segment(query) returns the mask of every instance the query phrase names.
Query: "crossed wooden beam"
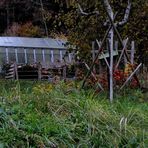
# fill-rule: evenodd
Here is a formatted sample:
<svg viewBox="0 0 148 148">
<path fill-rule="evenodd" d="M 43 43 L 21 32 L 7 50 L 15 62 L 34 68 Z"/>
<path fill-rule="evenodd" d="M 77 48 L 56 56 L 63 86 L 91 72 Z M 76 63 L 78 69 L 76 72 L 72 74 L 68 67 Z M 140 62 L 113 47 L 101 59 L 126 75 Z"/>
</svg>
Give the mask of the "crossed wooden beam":
<svg viewBox="0 0 148 148">
<path fill-rule="evenodd" d="M 123 41 L 119 32 L 118 33 L 117 25 L 122 25 L 126 22 L 128 18 L 131 5 L 131 3 L 129 3 L 125 13 L 124 19 L 120 22 L 117 24 L 114 23 L 114 21 L 116 17 L 117 13 L 114 15 L 114 19 L 112 19 L 108 11 L 106 10 L 107 15 L 109 19 L 108 21 L 110 22 L 110 26 L 109 26 L 107 31 L 106 32 L 100 45 L 97 41 L 99 47 L 98 52 L 93 62 L 90 67 L 85 63 L 85 65 L 88 70 L 87 74 L 86 75 L 83 80 L 81 88 L 83 88 L 86 82 L 87 79 L 91 74 L 95 80 L 97 79 L 94 73 L 93 72 L 93 68 L 96 62 L 97 61 L 100 54 L 103 53 L 103 46 L 111 29 L 113 28 L 117 36 L 122 47 L 123 48 L 118 60 L 118 61 L 115 67 L 115 71 L 117 69 L 121 61 L 123 55 L 125 55 L 128 62 L 130 63 L 130 60 L 126 51 L 127 47 L 126 48 L 128 41 L 128 37 L 125 42 L 125 44 Z M 126 84 L 130 81 L 133 76 L 137 82 L 137 83 L 140 88 L 140 83 L 136 74 L 137 70 L 138 71 L 142 64 L 139 64 L 135 70 L 134 71 L 134 67 L 132 67 L 132 72 L 131 74 L 124 83 L 121 87 L 120 89 L 123 89 Z M 90 15 L 89 14 L 84 12 L 80 6 L 79 4 L 79 8 L 82 14 L 86 15 Z M 98 81 L 97 83 L 100 88 L 100 89 L 104 91 L 104 90 L 100 83 Z M 109 64 L 105 58 L 104 58 L 107 65 L 108 67 L 109 65 Z M 93 14 L 95 14 L 95 13 L 94 11 Z M 98 14 L 98 12 L 96 13 L 97 14 Z"/>
</svg>

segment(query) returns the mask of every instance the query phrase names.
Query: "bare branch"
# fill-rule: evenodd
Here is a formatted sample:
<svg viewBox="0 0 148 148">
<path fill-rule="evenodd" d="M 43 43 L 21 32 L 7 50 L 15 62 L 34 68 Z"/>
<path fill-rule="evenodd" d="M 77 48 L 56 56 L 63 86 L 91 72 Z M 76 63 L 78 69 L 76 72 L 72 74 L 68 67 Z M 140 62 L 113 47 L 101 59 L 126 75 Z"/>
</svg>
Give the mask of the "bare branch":
<svg viewBox="0 0 148 148">
<path fill-rule="evenodd" d="M 126 21 L 128 21 L 131 8 L 131 2 L 132 1 L 128 0 L 128 4 L 125 12 L 123 20 L 121 22 L 117 23 L 117 26 L 122 26 L 128 22 Z"/>
<path fill-rule="evenodd" d="M 113 13 L 113 11 L 110 5 L 108 0 L 104 0 L 104 6 L 105 6 L 107 11 L 111 18 L 111 14 Z"/>
<path fill-rule="evenodd" d="M 40 0 L 41 9 L 42 17 L 45 28 L 45 32 L 47 37 L 49 36 L 48 33 L 48 29 L 46 20 L 43 12 L 44 12 L 43 2 L 44 1 Z"/>
<path fill-rule="evenodd" d="M 103 25 L 106 27 L 106 26 L 110 25 L 110 22 L 108 18 L 104 23 Z"/>
<path fill-rule="evenodd" d="M 83 11 L 82 6 L 81 8 L 80 4 L 78 4 L 79 9 L 81 13 L 82 14 L 87 16 L 94 15 L 99 15 L 99 11 L 95 11 L 88 13 Z"/>
</svg>

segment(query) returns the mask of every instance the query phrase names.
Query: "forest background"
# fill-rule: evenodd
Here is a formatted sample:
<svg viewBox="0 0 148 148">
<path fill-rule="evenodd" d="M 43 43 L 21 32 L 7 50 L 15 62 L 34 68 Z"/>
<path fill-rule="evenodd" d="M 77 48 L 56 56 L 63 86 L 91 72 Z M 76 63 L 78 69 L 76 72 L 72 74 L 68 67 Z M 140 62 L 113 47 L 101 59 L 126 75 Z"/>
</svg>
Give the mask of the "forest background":
<svg viewBox="0 0 148 148">
<path fill-rule="evenodd" d="M 96 39 L 101 40 L 105 32 L 106 28 L 103 23 L 106 21 L 106 13 L 105 13 L 102 0 L 92 0 L 94 1 L 86 0 L 32 0 L 0 0 L 0 32 L 1 36 L 14 36 L 37 37 L 52 37 L 57 38 L 68 39 L 69 42 L 74 44 L 80 52 L 83 57 L 87 57 L 87 53 L 91 50 L 91 42 Z M 132 0 L 132 6 L 130 15 L 128 23 L 124 26 L 118 28 L 123 38 L 129 37 L 130 40 L 135 40 L 136 44 L 137 61 L 147 63 L 145 59 L 148 55 L 148 44 L 147 40 L 148 28 L 148 1 L 144 0 Z M 114 11 L 118 13 L 115 21 L 121 21 L 124 15 L 128 0 L 110 0 L 111 5 Z M 91 12 L 95 10 L 99 10 L 99 16 L 93 15 L 84 16 L 80 14 L 78 7 L 78 1 L 86 12 Z"/>
</svg>

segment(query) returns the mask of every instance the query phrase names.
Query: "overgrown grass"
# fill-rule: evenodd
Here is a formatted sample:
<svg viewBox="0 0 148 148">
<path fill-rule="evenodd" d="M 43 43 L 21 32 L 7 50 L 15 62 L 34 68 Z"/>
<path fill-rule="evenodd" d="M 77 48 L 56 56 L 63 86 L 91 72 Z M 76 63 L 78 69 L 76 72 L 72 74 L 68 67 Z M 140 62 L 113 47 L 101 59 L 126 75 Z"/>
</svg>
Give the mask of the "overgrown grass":
<svg viewBox="0 0 148 148">
<path fill-rule="evenodd" d="M 148 103 L 143 101 L 143 94 L 138 90 L 124 90 L 121 94 L 117 93 L 114 103 L 110 104 L 105 94 L 95 95 L 92 90 L 83 90 L 79 91 L 77 88 L 77 84 L 71 83 L 67 83 L 62 82 L 57 85 L 52 85 L 45 82 L 39 82 L 23 81 L 19 82 L 15 81 L 4 81 L 0 80 L 0 85 L 0 147 L 18 148 L 35 147 L 52 147 L 69 148 L 73 147 L 88 148 L 96 148 L 101 147 L 105 148 L 123 147 L 144 147 L 148 147 L 148 135 L 147 131 L 148 119 Z"/>
</svg>

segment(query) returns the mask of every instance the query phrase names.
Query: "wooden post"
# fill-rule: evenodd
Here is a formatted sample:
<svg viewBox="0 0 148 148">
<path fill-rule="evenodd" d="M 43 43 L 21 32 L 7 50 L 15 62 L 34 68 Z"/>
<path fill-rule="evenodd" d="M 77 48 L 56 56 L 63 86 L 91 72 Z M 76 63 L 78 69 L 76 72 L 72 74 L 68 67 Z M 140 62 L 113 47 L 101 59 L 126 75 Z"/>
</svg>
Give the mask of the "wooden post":
<svg viewBox="0 0 148 148">
<path fill-rule="evenodd" d="M 45 58 L 45 52 L 46 51 L 42 50 L 42 56 L 44 65 L 46 61 Z"/>
<path fill-rule="evenodd" d="M 134 59 L 135 47 L 135 42 L 133 40 L 131 43 L 131 62 L 132 66 L 134 63 Z"/>
<path fill-rule="evenodd" d="M 109 69 L 109 97 L 111 103 L 113 100 L 113 61 L 114 63 L 113 59 L 113 55 L 114 41 L 113 43 L 114 39 L 114 29 L 112 24 L 111 30 L 110 30 L 107 38 L 109 43 L 109 58 L 110 58 L 109 62 L 110 66 Z M 107 13 L 110 20 L 110 23 L 111 21 L 114 25 L 114 14 L 110 4 L 109 5 L 109 1 L 108 0 L 104 0 L 104 5 Z"/>
<path fill-rule="evenodd" d="M 40 63 L 38 65 L 38 80 L 41 80 L 42 76 L 41 70 L 42 72 L 42 67 Z"/>
<path fill-rule="evenodd" d="M 111 103 L 113 100 L 113 46 L 114 34 L 113 27 L 110 31 L 108 36 L 109 40 L 109 53 L 110 57 L 109 55 L 110 59 L 110 63 L 109 74 L 110 79 L 109 82 L 109 98 Z M 113 10 L 112 12 L 111 10 L 110 15 L 113 21 Z"/>
<path fill-rule="evenodd" d="M 16 63 L 18 63 L 18 58 L 17 49 L 15 47 L 15 53 Z"/>
<path fill-rule="evenodd" d="M 101 59 L 100 61 L 98 56 L 99 64 L 98 63 L 99 68 L 99 74 L 103 73 L 102 72 L 102 68 Z M 98 45 L 99 49 L 101 45 L 101 41 L 98 41 L 96 38 L 96 41 Z M 95 71 L 93 72 L 96 72 L 96 68 L 94 64 L 94 69 Z M 95 53 L 95 49 L 94 52 Z M 95 54 L 93 55 L 95 56 Z M 93 58 L 95 59 L 95 57 Z M 103 53 L 103 52 L 102 51 L 102 53 Z M 93 61 L 94 63 L 94 60 Z"/>
<path fill-rule="evenodd" d="M 18 69 L 16 61 L 14 64 L 14 72 L 16 80 L 18 80 L 19 79 L 18 74 Z"/>
<path fill-rule="evenodd" d="M 119 53 L 118 52 L 118 41 L 115 41 L 114 45 L 115 44 L 114 46 L 115 52 Z M 113 61 L 116 63 L 117 62 L 117 58 Z"/>
<path fill-rule="evenodd" d="M 54 57 L 53 50 L 51 50 L 51 62 L 54 63 Z"/>
<path fill-rule="evenodd" d="M 61 64 L 63 60 L 63 54 L 61 49 L 60 51 L 60 60 Z"/>
<path fill-rule="evenodd" d="M 92 59 L 93 63 L 95 59 L 95 50 L 94 46 L 95 42 L 93 40 L 92 45 Z"/>
<path fill-rule="evenodd" d="M 71 53 L 68 53 L 69 63 L 73 62 L 72 61 Z"/>
<path fill-rule="evenodd" d="M 63 78 L 65 82 L 66 79 L 66 65 L 64 65 L 63 68 Z"/>
<path fill-rule="evenodd" d="M 8 48 L 5 48 L 6 56 L 6 63 L 9 63 L 9 59 Z"/>
<path fill-rule="evenodd" d="M 34 63 L 36 63 L 37 62 L 36 57 L 36 50 L 34 48 L 33 51 Z"/>
<path fill-rule="evenodd" d="M 93 40 L 92 45 L 92 60 L 94 63 L 95 59 L 95 42 Z M 93 70 L 95 73 L 96 71 L 95 64 Z"/>
<path fill-rule="evenodd" d="M 25 64 L 27 64 L 27 53 L 26 49 L 24 49 L 25 59 Z"/>
</svg>

